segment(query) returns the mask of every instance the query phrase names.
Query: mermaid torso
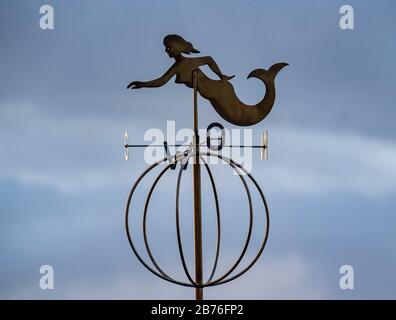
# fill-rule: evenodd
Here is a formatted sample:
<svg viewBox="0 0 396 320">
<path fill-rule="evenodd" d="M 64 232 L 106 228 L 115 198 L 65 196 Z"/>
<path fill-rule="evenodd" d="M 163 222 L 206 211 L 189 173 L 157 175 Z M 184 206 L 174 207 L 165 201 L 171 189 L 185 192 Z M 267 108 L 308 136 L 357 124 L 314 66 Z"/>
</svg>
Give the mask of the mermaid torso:
<svg viewBox="0 0 396 320">
<path fill-rule="evenodd" d="M 175 63 L 175 65 L 176 77 L 175 82 L 180 84 L 184 84 L 192 89 L 193 85 L 192 76 L 194 70 L 196 70 L 200 73 L 203 73 L 199 70 L 199 66 L 196 62 L 195 64 L 193 59 L 186 59 Z"/>
</svg>

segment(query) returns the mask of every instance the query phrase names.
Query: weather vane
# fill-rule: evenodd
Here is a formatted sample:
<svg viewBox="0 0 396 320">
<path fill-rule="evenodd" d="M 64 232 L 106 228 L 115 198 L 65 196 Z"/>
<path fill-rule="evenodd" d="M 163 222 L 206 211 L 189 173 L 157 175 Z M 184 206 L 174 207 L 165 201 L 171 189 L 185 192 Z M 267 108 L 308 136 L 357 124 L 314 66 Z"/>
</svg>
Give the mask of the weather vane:
<svg viewBox="0 0 396 320">
<path fill-rule="evenodd" d="M 248 78 L 254 77 L 263 81 L 266 88 L 264 98 L 255 105 L 247 105 L 241 102 L 236 95 L 233 87 L 229 80 L 235 76 L 227 76 L 223 74 L 212 57 L 186 57 L 182 54 L 200 53 L 192 44 L 177 34 L 166 36 L 163 41 L 166 53 L 176 61 L 161 77 L 150 81 L 132 81 L 127 88 L 132 89 L 161 87 L 169 81 L 172 77 L 176 76 L 175 82 L 193 89 L 193 141 L 189 144 L 180 144 L 168 145 L 165 140 L 163 145 L 133 144 L 128 144 L 128 133 L 124 137 L 125 159 L 129 160 L 129 148 L 164 147 L 167 156 L 151 165 L 143 172 L 132 187 L 127 201 L 125 217 L 125 225 L 128 241 L 138 260 L 151 272 L 164 280 L 183 286 L 195 288 L 196 300 L 203 300 L 203 288 L 224 284 L 239 277 L 249 270 L 256 262 L 262 253 L 267 242 L 269 230 L 269 209 L 263 193 L 259 185 L 253 177 L 243 166 L 218 152 L 223 148 L 258 148 L 261 152 L 261 159 L 266 159 L 268 155 L 268 131 L 261 135 L 261 145 L 224 145 L 224 127 L 218 123 L 212 123 L 207 129 L 207 136 L 202 143 L 198 133 L 198 93 L 204 98 L 208 100 L 220 116 L 225 120 L 235 125 L 244 126 L 254 125 L 263 120 L 270 113 L 275 101 L 275 77 L 281 69 L 288 65 L 287 63 L 276 63 L 267 70 L 263 69 L 256 69 L 249 74 Z M 231 267 L 223 275 L 215 276 L 218 268 L 221 243 L 221 217 L 219 200 L 215 181 L 207 159 L 211 157 L 217 158 L 228 165 L 238 174 L 248 198 L 249 208 L 249 227 L 242 251 Z M 147 224 L 148 208 L 154 189 L 163 175 L 170 169 L 175 169 L 179 162 L 180 168 L 177 175 L 175 213 L 177 244 L 182 266 L 188 281 L 180 281 L 167 274 L 160 266 L 152 253 L 148 240 Z M 203 259 L 203 234 L 201 196 L 201 164 L 205 167 L 208 174 L 214 196 L 216 212 L 216 251 L 213 266 L 206 281 L 204 280 Z M 181 234 L 180 207 L 181 179 L 190 162 L 192 162 L 193 190 L 194 253 L 195 277 L 191 275 L 187 262 Z M 145 202 L 142 222 L 143 240 L 150 264 L 140 255 L 133 239 L 134 234 L 130 227 L 133 197 L 137 186 L 149 172 L 162 164 L 167 164 L 157 176 L 149 189 Z M 245 177 L 253 184 L 264 206 L 265 227 L 262 234 L 259 250 L 252 260 L 241 270 L 237 270 L 248 248 L 251 238 L 253 227 L 253 206 L 251 192 Z M 214 126 L 222 130 L 222 136 L 216 139 L 221 142 L 212 146 L 209 132 Z M 210 79 L 200 70 L 200 66 L 208 66 L 221 79 L 217 80 Z M 178 147 L 183 150 L 169 156 L 168 146 Z"/>
</svg>

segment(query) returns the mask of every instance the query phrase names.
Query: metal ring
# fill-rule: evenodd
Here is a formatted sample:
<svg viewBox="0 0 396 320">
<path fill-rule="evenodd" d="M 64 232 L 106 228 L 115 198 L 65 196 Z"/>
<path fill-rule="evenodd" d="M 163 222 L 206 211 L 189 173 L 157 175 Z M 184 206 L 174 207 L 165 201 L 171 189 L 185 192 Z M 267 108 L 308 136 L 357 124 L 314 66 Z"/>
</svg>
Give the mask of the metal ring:
<svg viewBox="0 0 396 320">
<path fill-rule="evenodd" d="M 176 225 L 178 244 L 179 251 L 182 264 L 185 273 L 190 282 L 197 287 L 203 287 L 203 284 L 200 285 L 192 279 L 191 275 L 187 267 L 187 264 L 184 256 L 182 240 L 181 239 L 179 206 L 180 190 L 181 179 L 183 171 L 183 164 L 179 170 L 177 182 L 176 193 Z M 204 164 L 209 176 L 214 194 L 215 198 L 216 211 L 217 229 L 217 239 L 216 252 L 214 264 L 211 273 L 207 282 L 210 282 L 213 278 L 217 267 L 220 250 L 221 229 L 220 224 L 220 212 L 217 191 L 212 173 L 208 165 L 202 157 L 200 157 Z M 185 165 L 187 165 L 189 160 L 193 155 L 192 153 L 189 157 L 185 158 Z"/>
<path fill-rule="evenodd" d="M 264 249 L 268 239 L 269 233 L 270 222 L 269 215 L 269 208 L 263 193 L 260 187 L 257 182 L 253 177 L 243 166 L 228 158 L 217 154 L 214 154 L 210 152 L 206 152 L 206 154 L 217 157 L 221 159 L 225 159 L 239 168 L 247 175 L 256 187 L 259 192 L 263 202 L 265 209 L 266 218 L 266 222 L 265 234 L 261 245 L 259 250 L 257 254 L 248 266 L 241 271 L 235 275 L 223 280 L 219 282 L 213 282 L 206 285 L 207 287 L 212 286 L 224 284 L 228 282 L 232 281 L 241 276 L 249 270 L 257 261 L 261 255 Z"/>
<path fill-rule="evenodd" d="M 253 207 L 249 188 L 244 178 L 240 173 L 239 170 L 235 164 L 232 164 L 225 161 L 227 163 L 235 170 L 238 172 L 238 175 L 242 182 L 245 188 L 246 193 L 248 197 L 249 209 L 249 224 L 248 233 L 245 242 L 244 246 L 241 253 L 234 264 L 230 268 L 230 269 L 221 276 L 215 280 L 204 284 L 204 287 L 218 285 L 222 284 L 222 280 L 228 277 L 238 266 L 242 260 L 248 248 L 251 236 L 253 223 Z M 214 154 L 209 152 L 203 152 L 200 154 L 210 155 L 208 156 L 217 155 L 218 154 Z"/>
<path fill-rule="evenodd" d="M 177 240 L 179 251 L 180 256 L 183 268 L 186 275 L 188 279 L 195 288 L 199 287 L 199 284 L 197 283 L 193 280 L 187 267 L 187 263 L 186 263 L 183 251 L 183 247 L 181 237 L 180 225 L 179 212 L 179 198 L 180 186 L 181 178 L 183 171 L 183 164 L 179 170 L 177 181 L 176 192 L 176 222 Z M 194 154 L 190 154 L 185 160 L 186 160 L 186 164 L 187 164 L 189 160 L 193 155 Z"/>
<path fill-rule="evenodd" d="M 200 156 L 200 157 L 204 164 L 209 176 L 213 191 L 215 200 L 216 210 L 217 232 L 217 236 L 216 253 L 214 263 L 211 274 L 210 275 L 207 281 L 208 282 L 210 282 L 213 278 L 215 274 L 218 262 L 219 254 L 220 254 L 221 232 L 221 227 L 220 208 L 218 199 L 218 195 L 214 179 L 211 171 L 209 166 L 202 156 Z"/>
<path fill-rule="evenodd" d="M 246 192 L 248 196 L 249 206 L 249 219 L 250 217 L 248 233 L 242 252 L 239 256 L 237 260 L 225 274 L 219 278 L 213 281 L 209 281 L 205 283 L 201 284 L 196 283 L 192 278 L 188 270 L 183 251 L 183 246 L 181 238 L 180 226 L 179 219 L 179 205 L 180 185 L 182 173 L 182 167 L 180 168 L 178 177 L 176 191 L 176 226 L 178 243 L 180 256 L 183 268 L 187 277 L 192 284 L 199 288 L 203 288 L 209 285 L 214 285 L 230 275 L 237 267 L 242 260 L 247 250 L 249 244 L 252 231 L 253 219 L 253 209 L 250 192 L 246 182 L 243 176 L 239 173 L 239 178 L 240 178 L 245 188 Z M 229 164 L 233 169 L 239 171 L 234 164 Z M 193 155 L 192 153 L 186 160 L 188 162 Z M 200 153 L 200 156 L 204 154 L 209 154 L 207 153 Z"/>
<path fill-rule="evenodd" d="M 159 173 L 152 185 L 148 194 L 146 198 L 144 210 L 143 221 L 143 236 L 146 249 L 147 252 L 151 261 L 158 271 L 164 276 L 168 278 L 172 278 L 168 275 L 160 268 L 151 252 L 150 246 L 149 246 L 147 237 L 146 226 L 147 211 L 149 202 L 150 202 L 151 196 L 158 182 L 161 178 L 165 172 L 169 170 L 173 164 L 169 164 Z"/>
<path fill-rule="evenodd" d="M 172 278 L 168 278 L 159 273 L 149 266 L 140 255 L 137 250 L 133 242 L 131 234 L 129 227 L 129 210 L 132 198 L 133 195 L 138 185 L 145 175 L 157 166 L 162 163 L 174 157 L 175 156 L 169 156 L 171 157 L 166 157 L 160 160 L 153 164 L 144 171 L 138 178 L 132 188 L 129 194 L 126 207 L 125 221 L 125 225 L 127 237 L 129 243 L 135 255 L 145 268 L 155 275 L 169 282 L 180 285 L 188 287 L 194 287 L 196 286 L 184 282 L 178 281 Z"/>
</svg>

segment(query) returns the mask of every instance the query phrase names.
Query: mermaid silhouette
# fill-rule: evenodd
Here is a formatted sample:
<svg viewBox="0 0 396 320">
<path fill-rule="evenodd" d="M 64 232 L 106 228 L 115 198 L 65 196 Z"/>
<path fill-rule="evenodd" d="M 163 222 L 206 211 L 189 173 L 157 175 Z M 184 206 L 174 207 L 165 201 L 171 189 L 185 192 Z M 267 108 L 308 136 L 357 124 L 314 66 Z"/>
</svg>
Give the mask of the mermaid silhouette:
<svg viewBox="0 0 396 320">
<path fill-rule="evenodd" d="M 163 42 L 165 47 L 165 51 L 170 57 L 175 59 L 175 63 L 167 70 L 163 76 L 154 80 L 144 82 L 140 81 L 133 81 L 126 87 L 129 89 L 136 89 L 146 87 L 160 87 L 167 83 L 172 77 L 176 75 L 175 83 L 180 83 L 192 88 L 192 72 L 197 69 L 198 91 L 202 97 L 208 99 L 214 108 L 221 117 L 230 123 L 241 126 L 247 126 L 256 124 L 265 118 L 271 110 L 275 101 L 275 85 L 274 81 L 276 76 L 281 69 L 288 65 L 287 63 L 277 63 L 271 66 L 268 70 L 262 69 L 255 69 L 249 74 L 247 78 L 258 78 L 264 82 L 266 89 L 264 98 L 255 105 L 247 105 L 240 101 L 236 95 L 233 87 L 229 80 L 235 76 L 227 76 L 222 73 L 211 56 L 188 58 L 181 54 L 199 53 L 190 42 L 188 42 L 179 35 L 174 34 L 165 36 Z M 207 65 L 221 80 L 214 80 L 207 77 L 198 67 Z"/>
</svg>

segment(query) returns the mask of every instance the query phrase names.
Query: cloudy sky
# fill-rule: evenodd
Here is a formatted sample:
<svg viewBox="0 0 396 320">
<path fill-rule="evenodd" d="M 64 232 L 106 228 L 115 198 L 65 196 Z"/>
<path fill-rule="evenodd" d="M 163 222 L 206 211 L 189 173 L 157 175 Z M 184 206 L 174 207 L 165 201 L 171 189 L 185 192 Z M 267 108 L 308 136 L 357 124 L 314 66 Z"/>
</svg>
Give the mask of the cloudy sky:
<svg viewBox="0 0 396 320">
<path fill-rule="evenodd" d="M 258 143 L 260 133 L 268 128 L 270 135 L 270 158 L 263 162 L 254 154 L 253 175 L 262 186 L 271 210 L 270 238 L 263 255 L 251 271 L 232 283 L 205 290 L 205 298 L 242 298 L 257 299 L 288 298 L 307 299 L 396 298 L 396 236 L 395 232 L 396 158 L 395 95 L 396 79 L 395 1 L 347 1 L 355 9 L 354 30 L 341 30 L 339 9 L 346 1 L 179 1 L 73 0 L 67 1 L 3 0 L 0 4 L 0 195 L 0 298 L 7 299 L 105 299 L 190 299 L 194 297 L 192 289 L 175 286 L 155 277 L 141 266 L 128 246 L 123 224 L 125 203 L 132 184 L 146 167 L 142 150 L 132 150 L 129 162 L 123 160 L 122 134 L 127 130 L 132 141 L 140 144 L 148 128 L 165 129 L 167 120 L 175 120 L 177 129 L 191 127 L 191 90 L 172 81 L 160 89 L 127 91 L 126 86 L 131 80 L 149 80 L 161 75 L 172 63 L 164 51 L 162 40 L 166 34 L 178 33 L 193 43 L 202 55 L 212 55 L 225 75 L 236 75 L 232 82 L 241 101 L 252 104 L 264 95 L 261 81 L 245 78 L 251 70 L 283 61 L 290 63 L 276 78 L 278 96 L 274 109 L 264 121 L 252 127 L 254 141 Z M 164 267 L 183 281 L 174 232 L 174 189 L 176 173 L 172 171 L 159 185 L 150 208 L 150 242 Z M 246 228 L 246 197 L 235 179 L 222 167 L 214 168 L 224 209 L 224 238 L 220 272 L 238 255 Z M 204 196 L 206 267 L 213 254 L 213 211 L 209 194 Z M 206 100 L 200 99 L 200 126 L 205 129 L 210 122 L 219 121 L 229 129 L 235 128 L 221 119 Z M 186 177 L 183 215 L 187 248 L 191 248 L 191 233 L 189 183 Z M 55 9 L 55 30 L 41 30 L 39 8 L 47 3 Z M 55 269 L 55 290 L 41 290 L 39 267 L 50 264 Z M 350 264 L 354 270 L 354 290 L 341 290 L 339 268 Z M 136 197 L 141 201 L 149 185 L 146 181 Z M 253 240 L 258 240 L 260 231 L 257 227 Z M 247 256 L 254 254 L 255 243 Z"/>
</svg>

